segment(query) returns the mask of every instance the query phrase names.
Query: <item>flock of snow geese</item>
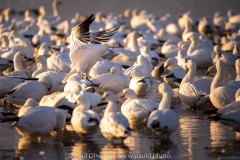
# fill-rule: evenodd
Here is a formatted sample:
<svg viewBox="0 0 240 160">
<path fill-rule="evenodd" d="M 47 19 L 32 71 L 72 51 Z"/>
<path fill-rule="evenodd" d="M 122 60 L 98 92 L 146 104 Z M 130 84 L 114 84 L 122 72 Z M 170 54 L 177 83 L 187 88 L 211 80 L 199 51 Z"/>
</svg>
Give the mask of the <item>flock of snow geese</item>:
<svg viewBox="0 0 240 160">
<path fill-rule="evenodd" d="M 70 123 L 75 132 L 85 135 L 94 134 L 99 129 L 104 137 L 111 141 L 115 139 L 125 139 L 138 127 L 147 127 L 158 134 L 170 135 L 179 128 L 179 117 L 171 107 L 173 88 L 177 90 L 178 96 L 182 103 L 197 110 L 201 108 L 210 113 L 213 120 L 221 119 L 240 124 L 240 19 L 240 15 L 229 9 L 227 16 L 216 11 L 213 17 L 204 17 L 200 18 L 191 12 L 186 12 L 180 18 L 175 19 L 168 14 L 158 17 L 143 10 L 139 11 L 135 9 L 126 9 L 124 13 L 119 15 L 97 13 L 86 17 L 78 13 L 71 19 L 64 19 L 57 12 L 57 2 L 53 0 L 53 15 L 47 15 L 43 6 L 36 10 L 28 10 L 23 13 L 17 13 L 8 8 L 1 10 L 0 19 L 0 97 L 2 101 L 0 116 L 2 123 L 11 121 L 21 135 L 32 136 L 48 135 L 53 131 L 60 132 L 66 128 L 66 123 Z M 162 96 L 160 103 L 145 97 L 153 90 L 153 85 L 156 81 L 160 82 L 157 91 Z M 206 68 L 206 76 L 198 73 Z"/>
</svg>

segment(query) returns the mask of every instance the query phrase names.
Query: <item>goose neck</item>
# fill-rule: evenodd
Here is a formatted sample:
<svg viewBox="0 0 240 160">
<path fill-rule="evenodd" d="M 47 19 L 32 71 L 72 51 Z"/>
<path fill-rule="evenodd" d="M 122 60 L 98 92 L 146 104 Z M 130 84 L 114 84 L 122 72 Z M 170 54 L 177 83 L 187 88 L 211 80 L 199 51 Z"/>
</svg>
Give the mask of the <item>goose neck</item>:
<svg viewBox="0 0 240 160">
<path fill-rule="evenodd" d="M 117 112 L 117 105 L 116 101 L 108 101 L 108 104 L 106 109 L 104 113 L 105 114 L 107 114 L 111 112 Z"/>
<path fill-rule="evenodd" d="M 165 93 L 162 95 L 162 99 L 159 105 L 159 109 L 158 107 L 159 110 L 166 109 L 170 109 L 171 102 L 172 96 L 172 94 L 170 93 Z"/>
<path fill-rule="evenodd" d="M 134 52 L 140 53 L 140 50 L 138 45 L 137 38 L 138 38 L 136 33 L 134 33 L 131 38 L 130 41 L 131 47 L 130 45 L 130 50 Z"/>
<path fill-rule="evenodd" d="M 226 73 L 225 68 L 219 68 L 217 71 L 217 72 L 212 82 L 211 87 L 211 91 L 213 91 L 215 89 L 224 85 L 224 80 L 226 80 Z"/>
<path fill-rule="evenodd" d="M 181 85 L 188 82 L 192 83 L 194 78 L 196 74 L 196 69 L 192 68 L 189 68 L 188 72 L 187 73 L 183 79 L 181 83 Z"/>
<path fill-rule="evenodd" d="M 15 56 L 14 59 L 14 70 L 17 71 L 24 71 L 24 70 L 21 60 L 17 57 L 19 56 Z"/>
</svg>

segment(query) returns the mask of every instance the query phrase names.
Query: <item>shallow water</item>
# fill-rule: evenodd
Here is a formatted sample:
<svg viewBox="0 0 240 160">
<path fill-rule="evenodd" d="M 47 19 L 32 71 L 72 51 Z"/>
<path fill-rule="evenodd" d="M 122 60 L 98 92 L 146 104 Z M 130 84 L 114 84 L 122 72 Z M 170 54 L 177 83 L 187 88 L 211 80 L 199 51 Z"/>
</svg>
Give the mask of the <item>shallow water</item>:
<svg viewBox="0 0 240 160">
<path fill-rule="evenodd" d="M 126 139 L 123 144 L 116 142 L 113 144 L 109 144 L 107 140 L 98 132 L 92 136 L 82 137 L 72 131 L 65 131 L 61 133 L 54 134 L 51 136 L 39 138 L 25 138 L 20 136 L 17 132 L 15 128 L 10 128 L 10 123 L 0 124 L 0 159 L 54 159 L 92 159 L 126 159 L 137 158 L 141 156 L 144 158 L 153 158 L 159 155 L 159 159 L 163 157 L 173 159 L 240 159 L 240 134 L 231 130 L 221 123 L 208 120 L 202 113 L 182 106 L 176 97 L 176 92 L 172 103 L 173 107 L 180 117 L 180 128 L 174 133 L 168 139 L 160 135 L 156 135 L 145 127 L 140 127 L 135 131 L 133 131 L 131 136 Z M 153 92 L 147 96 L 159 101 L 160 99 L 160 95 Z M 71 130 L 71 126 L 69 125 L 66 127 Z M 157 87 L 157 83 L 153 86 Z"/>
</svg>

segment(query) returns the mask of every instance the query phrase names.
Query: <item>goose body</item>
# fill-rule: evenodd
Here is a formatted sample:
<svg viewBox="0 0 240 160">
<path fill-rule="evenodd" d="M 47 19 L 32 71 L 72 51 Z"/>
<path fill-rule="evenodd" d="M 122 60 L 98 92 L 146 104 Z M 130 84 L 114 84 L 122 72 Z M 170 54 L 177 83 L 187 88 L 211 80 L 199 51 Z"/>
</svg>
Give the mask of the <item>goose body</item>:
<svg viewBox="0 0 240 160">
<path fill-rule="evenodd" d="M 140 99 L 136 97 L 136 95 L 133 90 L 129 89 L 124 89 L 122 93 L 121 98 L 127 98 L 126 103 L 125 101 L 121 107 L 121 113 L 127 118 L 131 128 L 133 128 L 140 124 L 142 124 L 146 123 L 149 116 L 152 111 L 157 108 L 156 104 L 153 100 L 149 99 Z"/>
<path fill-rule="evenodd" d="M 108 101 L 108 105 L 100 122 L 100 125 L 99 125 L 101 133 L 102 133 L 104 137 L 108 139 L 109 141 L 113 141 L 115 139 L 123 139 L 127 138 L 130 134 L 130 130 L 129 123 L 126 117 L 121 113 L 117 112 L 117 108 L 116 97 L 112 92 L 105 92 L 103 95 L 103 99 L 105 99 Z"/>
<path fill-rule="evenodd" d="M 210 99 L 212 103 L 215 107 L 219 109 L 228 104 L 234 101 L 235 99 L 235 94 L 237 90 L 237 88 L 232 87 L 225 84 L 224 85 L 224 81 L 226 74 L 225 67 L 224 63 L 220 60 L 218 60 L 216 64 L 217 72 L 211 85 Z"/>
<path fill-rule="evenodd" d="M 201 81 L 195 81 L 194 83 L 194 79 L 196 72 L 196 62 L 192 60 L 190 60 L 187 62 L 187 66 L 189 70 L 188 72 L 182 81 L 179 88 L 178 94 L 181 101 L 185 104 L 192 107 L 196 108 L 207 102 L 209 99 L 210 90 L 209 89 L 206 85 L 205 87 L 205 83 L 201 83 Z"/>
<path fill-rule="evenodd" d="M 82 134 L 92 134 L 96 132 L 97 131 L 100 120 L 100 116 L 95 112 L 91 110 L 89 110 L 90 108 L 90 101 L 84 94 L 79 97 L 79 101 L 80 101 L 78 105 L 73 111 L 72 117 L 71 119 L 71 123 L 75 131 Z"/>
</svg>

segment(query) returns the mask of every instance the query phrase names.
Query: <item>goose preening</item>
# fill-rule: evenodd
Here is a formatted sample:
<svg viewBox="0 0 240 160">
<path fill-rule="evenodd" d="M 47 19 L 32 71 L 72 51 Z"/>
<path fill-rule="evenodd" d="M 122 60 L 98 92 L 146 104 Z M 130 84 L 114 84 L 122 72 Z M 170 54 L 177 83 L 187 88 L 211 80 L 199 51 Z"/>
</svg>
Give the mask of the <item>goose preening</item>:
<svg viewBox="0 0 240 160">
<path fill-rule="evenodd" d="M 81 96 L 80 94 L 78 105 L 76 108 L 74 108 L 71 120 L 71 123 L 75 131 L 82 134 L 92 134 L 96 132 L 97 131 L 100 120 L 100 116 L 95 112 L 91 110 L 90 109 L 90 101 L 88 97 L 86 95 L 82 94 Z"/>
<path fill-rule="evenodd" d="M 157 106 L 155 102 L 153 100 L 149 99 L 139 99 L 133 90 L 129 89 L 124 89 L 121 94 L 121 98 L 127 98 L 126 103 L 125 101 L 121 107 L 121 111 L 122 113 L 128 120 L 131 128 L 133 128 L 141 124 L 146 124 L 148 118 L 150 114 L 153 110 L 157 108 Z"/>
<path fill-rule="evenodd" d="M 129 88 L 133 90 L 139 98 L 140 97 L 144 97 L 151 91 L 152 87 L 151 81 L 151 77 L 144 77 L 141 71 L 135 70 L 130 74 L 129 80 L 130 79 L 131 79 L 129 84 Z"/>
<path fill-rule="evenodd" d="M 115 139 L 122 139 L 122 140 L 126 138 L 130 135 L 130 130 L 129 123 L 126 117 L 121 113 L 117 112 L 117 98 L 113 93 L 109 91 L 110 92 L 105 92 L 103 95 L 103 101 L 105 98 L 108 102 L 108 105 L 100 122 L 100 125 L 99 125 L 101 133 L 102 133 L 105 138 L 112 142 Z"/>
<path fill-rule="evenodd" d="M 169 84 L 165 83 L 163 83 L 159 85 L 158 91 L 161 95 L 162 93 L 162 99 L 159 105 L 158 110 L 153 111 L 148 118 L 147 127 L 151 129 L 157 133 L 170 134 L 177 130 L 179 126 L 179 118 L 175 111 L 171 110 L 171 106 L 170 108 L 173 91 Z"/>
<path fill-rule="evenodd" d="M 85 73 L 87 80 L 90 71 L 92 67 L 100 58 L 107 49 L 111 48 L 115 48 L 122 47 L 120 43 L 120 42 L 112 40 L 108 41 L 111 37 L 115 33 L 117 32 L 121 25 L 121 23 L 113 27 L 103 31 L 90 33 L 89 28 L 91 24 L 94 20 L 94 15 L 91 15 L 91 16 L 81 23 L 73 28 L 72 29 L 70 37 L 70 54 L 71 66 L 71 70 L 68 74 L 64 79 L 63 81 L 66 81 L 67 79 L 71 74 L 76 72 Z M 103 42 L 107 42 L 109 43 L 101 44 L 101 43 Z M 92 44 L 87 44 L 90 42 Z"/>
</svg>

